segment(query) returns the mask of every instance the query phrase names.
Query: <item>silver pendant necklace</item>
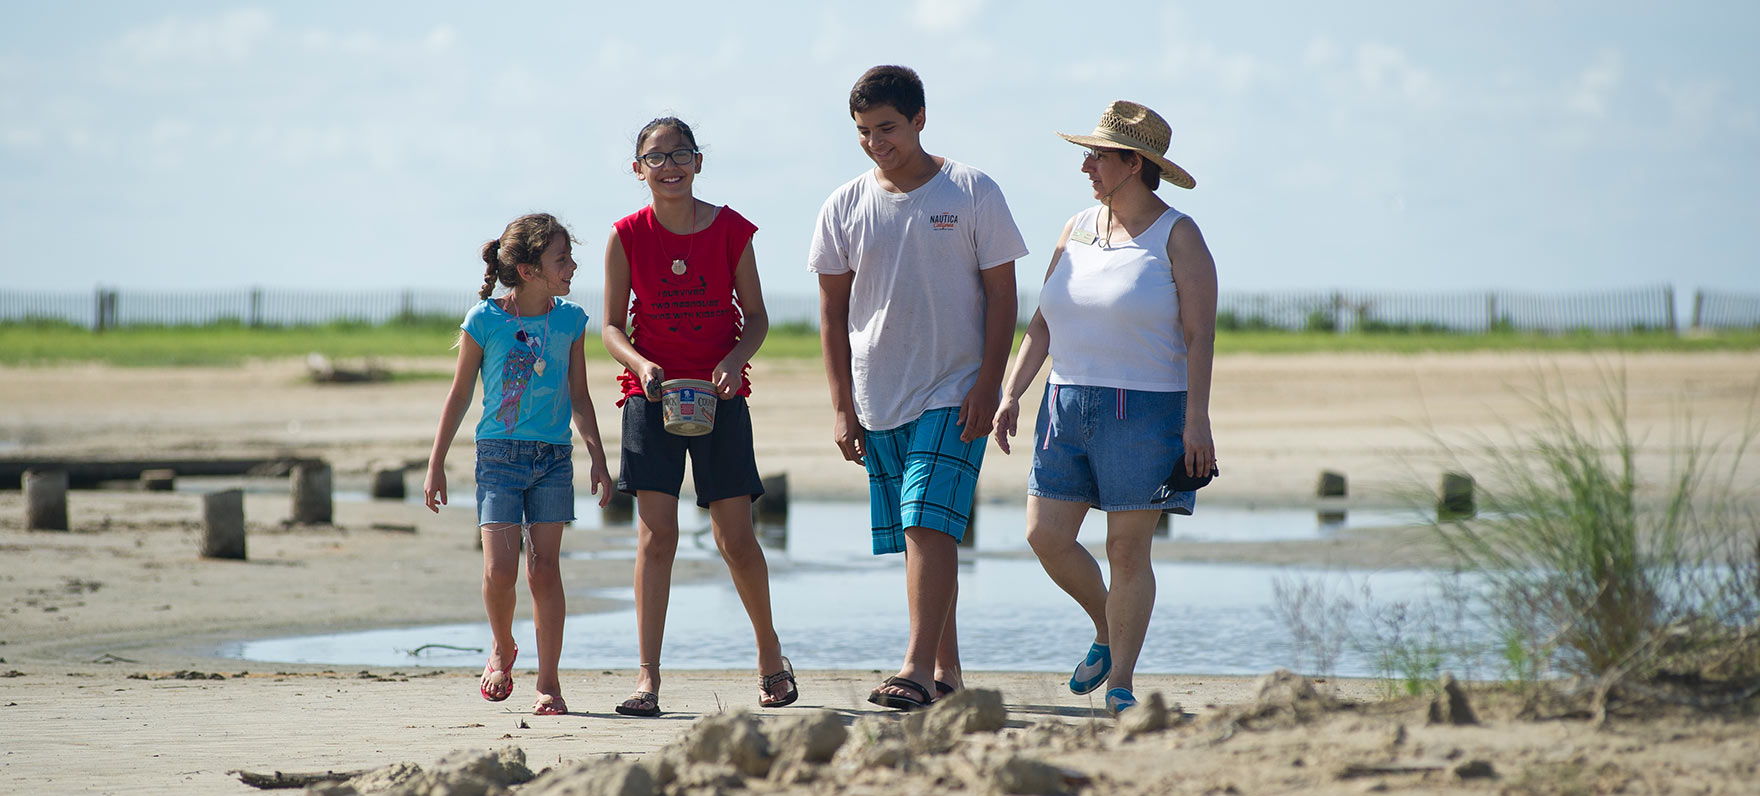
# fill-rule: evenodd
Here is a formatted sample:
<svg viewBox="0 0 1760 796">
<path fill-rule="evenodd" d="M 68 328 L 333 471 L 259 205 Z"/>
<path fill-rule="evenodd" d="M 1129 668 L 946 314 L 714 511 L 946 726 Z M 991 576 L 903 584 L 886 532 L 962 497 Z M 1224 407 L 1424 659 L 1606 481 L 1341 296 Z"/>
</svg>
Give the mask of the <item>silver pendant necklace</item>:
<svg viewBox="0 0 1760 796">
<path fill-rule="evenodd" d="M 672 258 L 671 263 L 671 271 L 676 275 L 682 275 L 686 273 L 688 266 L 688 259 L 694 251 L 694 237 L 697 231 L 695 227 L 696 206 L 693 198 L 690 224 L 686 235 L 687 241 L 687 254 L 682 257 Z M 656 213 L 656 224 L 660 223 Z M 664 224 L 659 225 L 664 229 Z"/>
<path fill-rule="evenodd" d="M 507 298 L 509 307 L 513 314 L 519 327 L 518 337 L 524 341 L 533 354 L 534 358 L 533 371 L 539 378 L 544 375 L 546 368 L 546 362 L 539 344 L 527 331 L 513 295 L 510 293 Z M 548 340 L 549 313 L 545 313 L 544 340 Z"/>
</svg>

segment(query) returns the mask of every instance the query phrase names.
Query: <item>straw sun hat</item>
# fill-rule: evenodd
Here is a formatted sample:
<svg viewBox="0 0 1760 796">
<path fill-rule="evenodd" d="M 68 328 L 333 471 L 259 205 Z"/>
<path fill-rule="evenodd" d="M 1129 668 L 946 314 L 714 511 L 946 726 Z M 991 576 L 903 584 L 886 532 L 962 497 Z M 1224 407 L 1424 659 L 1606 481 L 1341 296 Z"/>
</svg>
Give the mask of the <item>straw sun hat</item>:
<svg viewBox="0 0 1760 796">
<path fill-rule="evenodd" d="M 1073 135 L 1057 133 L 1062 139 L 1084 146 L 1131 150 L 1139 153 L 1156 164 L 1161 169 L 1161 178 L 1179 187 L 1192 189 L 1196 182 L 1188 172 L 1165 157 L 1169 145 L 1171 132 L 1168 123 L 1158 114 L 1145 106 L 1125 100 L 1111 102 L 1091 135 Z"/>
</svg>

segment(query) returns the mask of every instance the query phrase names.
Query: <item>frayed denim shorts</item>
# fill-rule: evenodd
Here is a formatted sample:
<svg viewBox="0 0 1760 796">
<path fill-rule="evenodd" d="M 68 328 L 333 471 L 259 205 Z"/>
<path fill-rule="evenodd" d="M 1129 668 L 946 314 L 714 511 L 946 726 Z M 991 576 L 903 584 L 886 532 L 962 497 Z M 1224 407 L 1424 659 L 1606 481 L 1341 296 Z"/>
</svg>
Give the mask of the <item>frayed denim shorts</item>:
<svg viewBox="0 0 1760 796">
<path fill-rule="evenodd" d="M 526 526 L 538 523 L 568 522 L 574 520 L 574 499 L 572 445 L 508 439 L 478 439 L 476 469 L 478 524 L 515 524 Z"/>
<path fill-rule="evenodd" d="M 1195 503 L 1195 492 L 1174 493 L 1169 499 L 1155 503 L 1153 496 L 1183 456 L 1183 434 L 1187 393 L 1139 391 L 1106 387 L 1048 384 L 1038 415 L 1033 460 L 1028 483 L 1028 495 L 1055 500 L 1084 503 L 1105 511 L 1154 510 L 1190 515 Z"/>
</svg>

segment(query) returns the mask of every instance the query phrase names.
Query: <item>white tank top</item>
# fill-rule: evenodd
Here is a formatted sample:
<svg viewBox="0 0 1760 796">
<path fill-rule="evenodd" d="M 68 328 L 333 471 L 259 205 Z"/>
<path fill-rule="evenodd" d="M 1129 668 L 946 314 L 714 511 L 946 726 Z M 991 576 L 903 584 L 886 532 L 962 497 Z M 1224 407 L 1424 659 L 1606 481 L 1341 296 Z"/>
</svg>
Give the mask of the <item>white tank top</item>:
<svg viewBox="0 0 1760 796">
<path fill-rule="evenodd" d="M 1040 310 L 1050 330 L 1051 383 L 1162 392 L 1187 390 L 1186 347 L 1180 324 L 1178 296 L 1166 250 L 1173 225 L 1186 215 L 1170 207 L 1139 237 L 1102 244 L 1101 238 L 1082 234 L 1096 232 L 1101 208 L 1097 206 L 1079 213 L 1061 256 L 1041 291 Z"/>
</svg>

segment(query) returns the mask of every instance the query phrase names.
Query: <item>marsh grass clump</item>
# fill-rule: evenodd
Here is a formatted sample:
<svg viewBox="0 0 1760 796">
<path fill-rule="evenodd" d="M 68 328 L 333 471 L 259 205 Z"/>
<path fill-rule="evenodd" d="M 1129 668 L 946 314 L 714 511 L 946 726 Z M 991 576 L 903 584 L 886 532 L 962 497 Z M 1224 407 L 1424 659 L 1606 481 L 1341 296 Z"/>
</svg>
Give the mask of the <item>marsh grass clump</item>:
<svg viewBox="0 0 1760 796">
<path fill-rule="evenodd" d="M 1753 412 L 1739 440 L 1708 440 L 1702 427 L 1685 418 L 1676 425 L 1667 472 L 1641 472 L 1638 445 L 1628 421 L 1628 393 L 1623 373 L 1603 372 L 1599 400 L 1588 409 L 1574 408 L 1550 379 L 1526 396 L 1539 417 L 1538 429 L 1509 429 L 1507 442 L 1487 445 L 1472 467 L 1490 476 L 1481 480 L 1481 513 L 1477 519 L 1440 519 L 1433 525 L 1439 539 L 1484 585 L 1483 600 L 1510 676 L 1524 683 L 1559 674 L 1590 678 L 1603 694 L 1616 685 L 1654 682 L 1665 668 L 1683 665 L 1685 651 L 1716 649 L 1723 660 L 1752 660 L 1760 633 L 1760 536 L 1752 507 L 1755 485 L 1741 483 L 1740 462 L 1757 435 Z M 1760 684 L 1760 666 L 1727 672 Z"/>
</svg>

